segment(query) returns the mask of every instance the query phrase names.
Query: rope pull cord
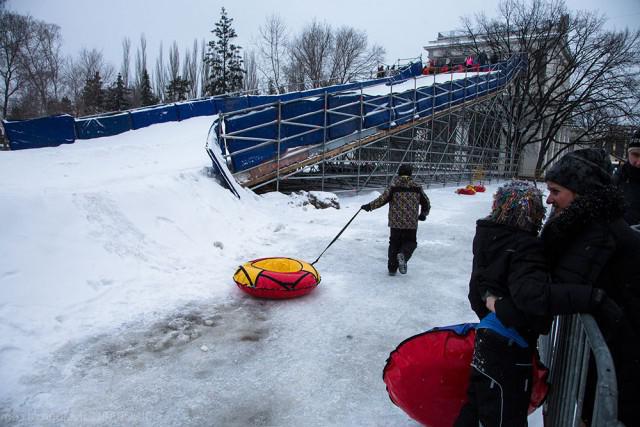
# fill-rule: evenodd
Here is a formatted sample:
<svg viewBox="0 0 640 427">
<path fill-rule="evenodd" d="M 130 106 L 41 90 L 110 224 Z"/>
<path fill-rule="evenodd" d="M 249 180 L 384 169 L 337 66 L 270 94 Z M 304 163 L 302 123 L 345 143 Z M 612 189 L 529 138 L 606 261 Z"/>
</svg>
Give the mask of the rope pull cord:
<svg viewBox="0 0 640 427">
<path fill-rule="evenodd" d="M 352 222 L 362 209 L 360 208 L 355 214 L 341 230 L 334 238 L 324 250 L 317 258 L 314 262 L 311 263 L 312 266 L 319 261 L 319 260 L 322 256 L 329 248 L 340 236 Z"/>
</svg>

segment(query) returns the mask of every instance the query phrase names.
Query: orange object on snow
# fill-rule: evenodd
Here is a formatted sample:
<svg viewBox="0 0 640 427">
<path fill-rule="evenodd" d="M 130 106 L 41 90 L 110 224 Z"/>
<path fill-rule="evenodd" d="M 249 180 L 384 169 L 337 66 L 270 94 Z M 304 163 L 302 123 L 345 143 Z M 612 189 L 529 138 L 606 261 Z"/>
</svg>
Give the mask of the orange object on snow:
<svg viewBox="0 0 640 427">
<path fill-rule="evenodd" d="M 474 195 L 475 193 L 474 189 L 460 188 L 456 190 L 457 195 L 458 194 L 465 195 Z"/>
<path fill-rule="evenodd" d="M 472 185 L 467 185 L 466 187 L 457 189 L 456 192 L 457 194 L 468 195 L 473 195 L 477 192 L 476 191 Z"/>
<path fill-rule="evenodd" d="M 467 187 L 457 189 L 456 192 L 458 194 L 469 195 L 473 195 L 478 192 L 485 192 L 486 188 L 482 185 L 474 185 L 470 184 L 466 186 Z"/>
</svg>

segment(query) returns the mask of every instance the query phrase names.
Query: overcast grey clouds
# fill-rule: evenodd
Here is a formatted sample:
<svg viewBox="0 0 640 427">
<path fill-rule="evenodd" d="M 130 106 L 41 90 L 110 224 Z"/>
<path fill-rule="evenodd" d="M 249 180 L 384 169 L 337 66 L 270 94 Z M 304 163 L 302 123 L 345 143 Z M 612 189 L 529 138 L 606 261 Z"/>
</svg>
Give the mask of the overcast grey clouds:
<svg viewBox="0 0 640 427">
<path fill-rule="evenodd" d="M 267 16 L 277 14 L 281 16 L 291 31 L 295 32 L 315 18 L 337 27 L 344 25 L 366 30 L 370 42 L 383 46 L 387 51 L 386 59 L 389 64 L 399 58 L 415 57 L 423 53 L 422 46 L 436 38 L 437 32 L 459 28 L 461 16 L 471 16 L 483 10 L 487 15 L 494 15 L 498 0 L 443 0 L 439 1 L 409 0 L 400 1 L 352 0 L 293 1 L 289 0 L 236 0 L 229 2 L 214 0 L 156 0 L 152 1 L 132 0 L 9 0 L 8 8 L 60 26 L 62 32 L 65 54 L 76 55 L 82 47 L 101 50 L 108 61 L 118 69 L 121 61 L 121 43 L 125 36 L 131 39 L 134 53 L 141 33 L 146 35 L 149 60 L 154 61 L 160 42 L 167 48 L 175 39 L 181 50 L 192 46 L 194 39 L 209 41 L 212 37 L 210 32 L 219 17 L 221 6 L 226 8 L 238 35 L 237 42 L 244 48 L 250 48 L 258 34 L 258 27 L 264 23 Z M 567 5 L 572 9 L 598 10 L 609 18 L 608 27 L 622 29 L 626 26 L 633 29 L 640 29 L 640 0 L 568 0 Z"/>
</svg>

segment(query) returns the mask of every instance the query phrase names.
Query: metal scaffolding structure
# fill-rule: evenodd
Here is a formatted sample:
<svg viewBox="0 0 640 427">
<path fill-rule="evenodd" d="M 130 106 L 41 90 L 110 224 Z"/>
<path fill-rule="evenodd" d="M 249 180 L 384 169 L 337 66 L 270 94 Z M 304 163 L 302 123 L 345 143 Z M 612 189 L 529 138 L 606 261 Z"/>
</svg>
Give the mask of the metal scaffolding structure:
<svg viewBox="0 0 640 427">
<path fill-rule="evenodd" d="M 470 73 L 420 76 L 413 79 L 411 90 L 404 81 L 403 91 L 397 92 L 391 84 L 388 94 L 368 96 L 361 87 L 359 92 L 349 91 L 310 97 L 237 111 L 220 117 L 217 138 L 225 149 L 230 142 L 248 142 L 250 146 L 231 152 L 223 149 L 223 155 L 237 182 L 258 192 L 308 190 L 347 190 L 358 191 L 365 188 L 378 188 L 388 185 L 402 163 L 409 163 L 413 166 L 414 178 L 425 186 L 490 182 L 515 176 L 518 169 L 517 147 L 512 147 L 501 132 L 510 122 L 504 115 L 509 98 L 505 88 L 517 78 L 519 58 L 514 58 L 502 70 Z M 243 155 L 273 146 L 275 158 L 233 173 L 233 157 Z M 265 114 L 267 107 L 272 109 L 268 120 L 236 129 L 228 124 L 236 117 L 245 118 L 253 114 Z M 316 103 L 316 108 L 301 108 L 302 113 L 287 116 L 284 112 L 296 102 L 296 109 L 301 102 Z M 312 145 L 287 149 L 285 144 L 310 136 L 315 139 Z M 334 139 L 330 136 L 341 126 L 350 126 L 351 132 Z M 332 102 L 341 97 L 348 100 L 332 107 Z M 372 117 L 386 117 L 370 125 Z M 266 132 L 270 137 L 255 136 Z"/>
<path fill-rule="evenodd" d="M 499 118 L 499 102 L 505 102 L 504 95 L 500 94 L 460 108 L 449 108 L 427 119 L 414 121 L 405 129 L 372 138 L 364 144 L 306 167 L 299 168 L 287 174 L 279 175 L 269 182 L 255 186 L 256 191 L 290 191 L 302 189 L 311 190 L 356 190 L 387 186 L 396 174 L 400 164 L 409 162 L 413 167 L 413 176 L 416 181 L 426 186 L 483 182 L 499 179 L 511 178 L 517 174 L 517 161 L 515 153 L 501 137 L 500 132 L 503 123 Z"/>
</svg>

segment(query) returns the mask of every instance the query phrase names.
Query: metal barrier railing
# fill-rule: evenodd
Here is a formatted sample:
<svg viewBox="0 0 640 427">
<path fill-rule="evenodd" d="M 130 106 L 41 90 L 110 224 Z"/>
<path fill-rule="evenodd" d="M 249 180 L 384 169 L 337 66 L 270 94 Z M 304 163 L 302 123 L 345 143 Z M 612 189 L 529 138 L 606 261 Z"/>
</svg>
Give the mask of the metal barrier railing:
<svg viewBox="0 0 640 427">
<path fill-rule="evenodd" d="M 276 174 L 262 184 L 275 181 L 277 185 L 281 178 L 281 168 L 290 166 L 296 162 L 292 158 L 283 163 L 283 158 L 289 155 L 283 149 L 283 145 L 291 141 L 313 133 L 322 134 L 319 143 L 301 148 L 308 151 L 307 158 L 316 156 L 324 160 L 327 152 L 338 147 L 341 137 L 331 140 L 328 136 L 332 129 L 350 122 L 356 122 L 357 135 L 341 142 L 346 145 L 365 136 L 370 135 L 381 126 L 380 122 L 368 126 L 367 117 L 377 114 L 388 116 L 388 121 L 382 124 L 388 129 L 396 128 L 398 120 L 403 123 L 435 116 L 437 112 L 448 110 L 499 92 L 512 80 L 523 58 L 516 55 L 505 63 L 495 66 L 488 72 L 475 71 L 469 74 L 466 70 L 463 79 L 455 80 L 452 73 L 445 83 L 449 83 L 448 87 L 436 86 L 437 79 L 442 80 L 442 76 L 426 75 L 413 78 L 413 100 L 404 93 L 394 92 L 394 85 L 389 83 L 389 93 L 380 95 L 368 95 L 364 92 L 370 88 L 360 88 L 358 93 L 353 90 L 328 94 L 297 98 L 289 101 L 281 101 L 219 115 L 218 121 L 219 126 L 213 126 L 212 131 L 217 133 L 216 138 L 223 150 L 223 156 L 229 166 L 234 165 L 234 158 L 270 146 L 275 148 L 275 158 L 259 164 L 273 163 L 270 173 L 274 170 Z M 226 131 L 225 121 L 237 116 L 270 109 L 275 109 L 275 119 L 234 131 Z M 315 101 L 324 96 L 323 108 L 283 119 L 282 114 L 283 107 L 289 104 L 307 101 Z M 329 106 L 329 97 L 338 97 L 343 95 L 356 96 L 358 100 L 331 108 Z M 254 136 L 256 131 L 275 126 L 275 138 Z M 228 146 L 231 141 L 247 143 L 247 147 L 229 151 Z M 258 166 L 240 170 L 230 167 L 234 173 L 239 173 L 260 167 L 260 173 L 268 169 Z M 282 137 L 282 126 L 289 126 L 289 136 Z M 315 116 L 319 118 L 313 124 L 308 121 Z M 468 77 L 478 77 L 469 85 Z M 426 79 L 433 79 L 430 85 L 425 84 Z M 289 177 L 291 170 L 282 170 Z M 423 101 L 427 108 L 420 108 Z M 348 111 L 350 108 L 359 112 Z M 292 127 L 297 131 L 291 132 Z"/>
<path fill-rule="evenodd" d="M 625 427 L 617 420 L 617 386 L 615 370 L 611 355 L 602 335 L 593 317 L 587 314 L 556 316 L 551 332 L 547 335 L 540 338 L 541 359 L 550 370 L 549 381 L 551 385 L 548 397 L 544 406 L 544 427 L 581 427 L 586 393 L 593 393 L 593 408 L 585 408 L 591 412 L 590 427 Z M 594 390 L 587 390 L 587 375 L 595 364 L 597 378 Z M 592 356 L 594 363 L 589 363 Z"/>
</svg>

